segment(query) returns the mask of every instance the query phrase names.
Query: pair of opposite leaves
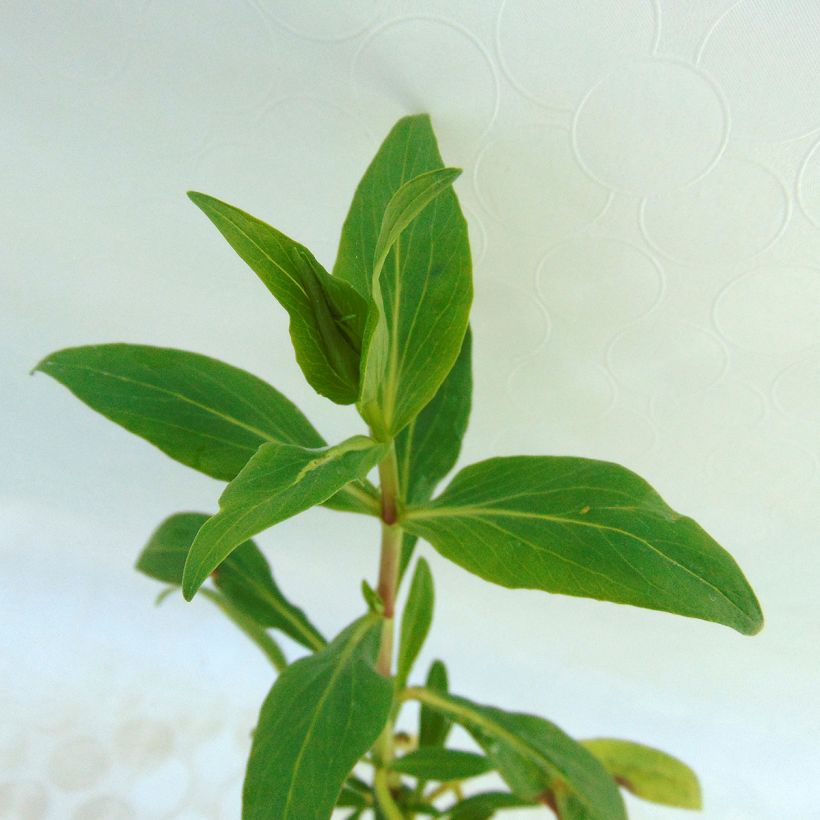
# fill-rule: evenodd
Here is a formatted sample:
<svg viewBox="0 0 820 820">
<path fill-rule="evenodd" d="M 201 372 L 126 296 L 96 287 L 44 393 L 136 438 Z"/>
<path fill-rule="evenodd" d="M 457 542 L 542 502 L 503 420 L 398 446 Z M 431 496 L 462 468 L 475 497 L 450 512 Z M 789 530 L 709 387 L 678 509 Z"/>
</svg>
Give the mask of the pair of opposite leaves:
<svg viewBox="0 0 820 820">
<path fill-rule="evenodd" d="M 466 226 L 451 185 L 458 171 L 443 167 L 428 117 L 407 117 L 395 125 L 362 179 L 345 223 L 333 277 L 324 270 L 306 249 L 244 212 L 197 193 L 193 198 L 291 314 L 291 337 L 306 377 L 321 393 L 357 403 L 375 438 L 358 436 L 329 448 L 297 408 L 276 390 L 247 373 L 196 354 L 131 345 L 109 345 L 69 349 L 50 356 L 39 365 L 94 408 L 162 448 L 173 457 L 230 483 L 220 499 L 220 511 L 204 525 L 189 554 L 183 591 L 188 598 L 232 550 L 252 535 L 315 504 L 377 514 L 378 498 L 363 476 L 384 457 L 388 440 L 395 437 L 405 509 L 401 520 L 408 548 L 419 535 L 453 561 L 491 582 L 637 605 L 720 622 L 752 635 L 763 621 L 757 599 L 733 559 L 693 521 L 672 511 L 645 481 L 619 465 L 579 458 L 526 456 L 490 459 L 463 469 L 436 501 L 428 501 L 435 485 L 455 463 L 469 412 L 470 358 L 468 323 L 472 288 Z"/>
</svg>

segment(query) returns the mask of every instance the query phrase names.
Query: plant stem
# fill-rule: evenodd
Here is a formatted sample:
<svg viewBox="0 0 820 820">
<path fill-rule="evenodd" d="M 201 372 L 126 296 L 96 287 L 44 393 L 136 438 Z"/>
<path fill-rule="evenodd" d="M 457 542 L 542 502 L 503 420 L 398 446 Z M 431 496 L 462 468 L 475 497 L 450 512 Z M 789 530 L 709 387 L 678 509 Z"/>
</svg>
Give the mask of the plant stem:
<svg viewBox="0 0 820 820">
<path fill-rule="evenodd" d="M 379 576 L 377 590 L 384 605 L 384 618 L 379 655 L 375 670 L 387 678 L 392 677 L 392 668 L 395 610 L 402 536 L 400 526 L 396 525 L 399 496 L 398 470 L 395 449 L 392 443 L 389 452 L 379 466 L 381 491 L 382 531 Z M 402 820 L 403 815 L 393 799 L 389 782 L 389 765 L 394 755 L 393 720 L 392 715 L 376 744 L 375 750 L 378 765 L 374 781 L 376 795 L 381 809 L 389 820 Z"/>
</svg>

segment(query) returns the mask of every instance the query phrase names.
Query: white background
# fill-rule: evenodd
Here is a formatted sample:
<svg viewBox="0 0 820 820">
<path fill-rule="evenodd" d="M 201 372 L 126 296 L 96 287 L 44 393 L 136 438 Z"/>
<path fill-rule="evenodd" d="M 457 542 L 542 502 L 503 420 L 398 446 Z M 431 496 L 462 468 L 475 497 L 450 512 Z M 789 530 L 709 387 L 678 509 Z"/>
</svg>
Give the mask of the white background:
<svg viewBox="0 0 820 820">
<path fill-rule="evenodd" d="M 447 656 L 454 690 L 484 702 L 542 713 L 575 735 L 637 738 L 676 753 L 701 773 L 708 820 L 818 818 L 818 537 L 820 356 L 820 7 L 812 1 L 509 0 L 503 2 L 104 0 L 93 2 L 6 0 L 0 11 L 0 166 L 2 518 L 0 565 L 0 816 L 12 818 L 236 818 L 249 730 L 271 679 L 266 664 L 204 600 L 151 605 L 158 586 L 130 569 L 150 530 L 172 511 L 214 509 L 221 485 L 181 466 L 97 416 L 46 377 L 26 374 L 44 354 L 68 345 L 119 340 L 180 347 L 213 355 L 263 376 L 297 402 L 330 441 L 360 430 L 352 410 L 327 404 L 305 386 L 290 351 L 285 314 L 183 194 L 192 187 L 236 203 L 307 244 L 329 266 L 354 186 L 392 121 L 404 113 L 431 112 L 446 162 L 466 169 L 456 186 L 470 223 L 475 260 L 475 409 L 461 461 L 525 452 L 587 455 L 620 461 L 646 476 L 675 507 L 696 517 L 736 556 L 762 599 L 768 626 L 754 639 L 711 624 L 624 607 L 489 586 L 424 548 L 437 577 L 435 626 L 422 660 Z M 260 537 L 281 584 L 329 634 L 360 613 L 359 580 L 375 574 L 377 530 L 373 522 L 317 509 Z M 690 816 L 629 800 L 635 819 Z"/>
</svg>

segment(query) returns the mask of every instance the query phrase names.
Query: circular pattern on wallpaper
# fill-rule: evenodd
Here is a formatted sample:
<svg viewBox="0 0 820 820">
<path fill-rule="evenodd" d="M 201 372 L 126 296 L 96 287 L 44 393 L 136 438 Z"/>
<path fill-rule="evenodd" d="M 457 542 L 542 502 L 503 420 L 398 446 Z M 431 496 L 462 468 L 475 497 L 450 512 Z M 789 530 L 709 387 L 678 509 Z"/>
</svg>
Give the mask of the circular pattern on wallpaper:
<svg viewBox="0 0 820 820">
<path fill-rule="evenodd" d="M 740 135 L 762 140 L 775 141 L 801 137 L 820 126 L 820 84 L 817 79 L 820 68 L 820 4 L 812 2 L 772 3 L 767 0 L 748 0 L 735 4 L 716 22 L 703 43 L 698 63 L 715 78 L 728 100 L 732 115 L 732 129 Z"/>
<path fill-rule="evenodd" d="M 573 156 L 568 131 L 560 126 L 529 126 L 510 131 L 512 132 L 487 144 L 479 156 L 474 170 L 475 185 L 481 203 L 490 214 L 513 230 L 555 241 L 580 230 L 601 215 L 610 200 L 610 192 L 587 177 Z"/>
<path fill-rule="evenodd" d="M 490 56 L 474 35 L 457 24 L 440 18 L 418 16 L 394 20 L 373 31 L 363 43 L 353 59 L 352 76 L 360 106 L 361 117 L 367 121 L 372 133 L 381 140 L 400 116 L 423 112 L 430 112 L 446 164 L 454 158 L 463 164 L 467 151 L 474 149 L 495 118 L 498 105 L 498 83 Z M 434 55 L 435 59 L 425 59 L 426 55 Z"/>
<path fill-rule="evenodd" d="M 774 381 L 772 390 L 775 406 L 782 412 L 789 416 L 814 425 L 820 417 L 820 356 L 816 354 L 790 365 L 778 374 Z"/>
<path fill-rule="evenodd" d="M 816 227 L 820 227 L 820 140 L 813 145 L 800 170 L 797 183 L 797 199 L 803 211 L 807 217 Z"/>
<path fill-rule="evenodd" d="M 705 174 L 723 153 L 728 134 L 728 113 L 718 90 L 711 80 L 690 65 L 670 60 L 647 60 L 620 67 L 591 89 L 576 112 L 573 124 L 573 143 L 580 163 L 594 179 L 614 189 L 649 195 L 679 188 Z"/>
<path fill-rule="evenodd" d="M 726 339 L 743 349 L 762 354 L 788 354 L 798 352 L 820 341 L 820 269 L 808 267 L 763 266 L 732 280 L 716 298 L 713 309 L 715 325 Z"/>
<path fill-rule="evenodd" d="M 257 0 L 258 4 L 277 23 L 293 33 L 310 40 L 329 42 L 338 42 L 363 34 L 379 15 L 384 6 L 384 0 L 345 0 L 339 3 L 329 3 L 324 0 Z"/>
<path fill-rule="evenodd" d="M 751 257 L 771 246 L 785 229 L 790 213 L 790 198 L 782 181 L 772 172 L 758 163 L 743 159 L 724 158 L 706 176 L 682 189 L 660 196 L 647 198 L 641 206 L 641 226 L 647 241 L 667 257 L 686 264 L 728 264 Z"/>
<path fill-rule="evenodd" d="M 652 0 L 599 0 L 595 2 L 569 3 L 564 0 L 506 0 L 499 11 L 496 38 L 499 59 L 506 76 L 521 93 L 547 106 L 573 108 L 589 87 L 615 66 L 628 60 L 650 54 L 656 38 L 656 12 Z"/>
</svg>

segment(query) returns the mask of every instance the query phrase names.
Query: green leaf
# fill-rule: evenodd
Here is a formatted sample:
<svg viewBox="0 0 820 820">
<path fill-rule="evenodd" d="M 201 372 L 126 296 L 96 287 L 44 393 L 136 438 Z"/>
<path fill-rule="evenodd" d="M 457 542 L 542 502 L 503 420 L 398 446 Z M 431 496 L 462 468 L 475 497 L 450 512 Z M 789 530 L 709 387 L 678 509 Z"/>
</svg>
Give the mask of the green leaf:
<svg viewBox="0 0 820 820">
<path fill-rule="evenodd" d="M 332 277 L 306 248 L 265 223 L 233 206 L 201 193 L 189 192 L 189 197 L 209 218 L 237 253 L 251 268 L 288 313 L 290 318 L 290 333 L 298 362 L 307 380 L 317 392 L 340 404 L 352 404 L 358 396 L 360 354 L 367 304 L 355 289 L 343 281 Z"/>
<path fill-rule="evenodd" d="M 412 504 L 427 501 L 437 485 L 455 465 L 460 451 L 470 412 L 472 388 L 471 355 L 472 341 L 469 327 L 458 357 L 452 369 L 432 400 L 394 439 L 398 466 L 400 493 L 405 502 Z M 409 564 L 417 536 L 403 532 L 400 572 L 402 576 Z"/>
<path fill-rule="evenodd" d="M 292 516 L 324 501 L 353 479 L 363 477 L 384 455 L 386 447 L 364 436 L 355 436 L 337 445 L 323 448 L 308 448 L 273 442 L 263 445 L 220 496 L 220 511 L 206 522 L 197 535 L 190 549 L 183 574 L 183 594 L 188 601 L 207 577 L 238 545 L 250 537 Z"/>
<path fill-rule="evenodd" d="M 277 680 L 263 704 L 254 737 L 243 790 L 243 820 L 327 820 L 352 767 L 374 743 L 388 719 L 392 702 L 393 683 L 373 670 L 378 651 L 382 619 L 371 614 L 353 623 L 326 648 L 289 666 Z"/>
<path fill-rule="evenodd" d="M 515 795 L 504 792 L 485 792 L 460 801 L 446 812 L 447 820 L 489 820 L 499 809 L 533 806 L 532 801 L 524 801 Z"/>
<path fill-rule="evenodd" d="M 405 696 L 415 698 L 448 716 L 469 731 L 515 794 L 524 800 L 532 801 L 544 799 L 551 792 L 570 794 L 584 807 L 590 820 L 626 820 L 625 808 L 615 783 L 594 756 L 553 724 L 541 718 L 527 714 L 507 712 L 496 708 L 477 704 L 463 698 L 422 689 L 406 690 Z"/>
<path fill-rule="evenodd" d="M 645 800 L 660 804 L 687 809 L 702 809 L 702 802 L 700 787 L 697 776 L 686 764 L 671 755 L 645 745 L 617 739 L 602 738 L 580 741 L 584 746 L 597 757 L 619 785 Z"/>
<path fill-rule="evenodd" d="M 400 523 L 410 532 L 425 538 L 444 556 L 485 579 L 510 588 L 530 588 L 645 607 L 726 624 L 744 634 L 755 634 L 762 626 L 762 615 L 755 595 L 733 558 L 691 519 L 674 512 L 644 480 L 619 465 L 580 458 L 523 456 L 489 459 L 461 470 L 440 497 L 426 505 L 406 511 Z"/>
<path fill-rule="evenodd" d="M 287 600 L 274 580 L 269 564 L 255 543 L 250 540 L 239 545 L 214 571 L 214 582 L 232 606 L 262 627 L 279 629 L 304 646 L 312 650 L 321 649 L 325 644 L 325 640 L 300 609 Z M 155 530 L 137 561 L 136 568 L 152 578 L 179 586 L 182 582 L 184 565 L 189 551 L 198 531 L 209 518 L 203 513 L 179 513 L 168 518 Z"/>
<path fill-rule="evenodd" d="M 443 746 L 453 723 L 445 714 L 428 706 L 422 701 L 419 718 L 419 743 L 420 747 L 433 746 Z M 447 670 L 445 664 L 439 660 L 435 660 L 431 665 L 426 679 L 425 688 L 431 691 L 447 695 L 449 686 Z"/>
<path fill-rule="evenodd" d="M 397 663 L 396 686 L 400 689 L 405 686 L 408 676 L 427 636 L 432 621 L 434 602 L 434 589 L 432 576 L 428 564 L 423 558 L 419 558 L 409 591 L 407 602 L 402 615 L 400 640 Z"/>
<path fill-rule="evenodd" d="M 484 774 L 492 770 L 492 765 L 486 757 L 471 752 L 433 747 L 422 747 L 393 761 L 391 767 L 394 771 L 424 780 L 432 780 L 444 782 L 466 779 Z"/>
<path fill-rule="evenodd" d="M 267 383 L 245 371 L 200 354 L 173 349 L 127 344 L 107 344 L 64 349 L 48 356 L 34 368 L 55 378 L 88 406 L 133 433 L 150 442 L 172 458 L 219 480 L 231 481 L 264 442 L 275 441 L 310 447 L 323 447 L 326 443 L 296 406 Z M 326 503 L 335 509 L 378 514 L 378 502 L 371 486 L 354 482 Z"/>
<path fill-rule="evenodd" d="M 454 192 L 448 187 L 426 206 L 393 245 L 378 276 L 374 278 L 374 266 L 384 217 L 393 196 L 409 181 L 426 172 L 444 168 L 428 115 L 402 118 L 391 131 L 359 184 L 342 231 L 334 275 L 348 282 L 371 304 L 363 349 L 362 385 L 358 408 L 377 436 L 384 438 L 394 436 L 428 404 L 451 369 L 459 353 L 466 329 L 472 294 L 471 267 L 467 227 Z"/>
</svg>

